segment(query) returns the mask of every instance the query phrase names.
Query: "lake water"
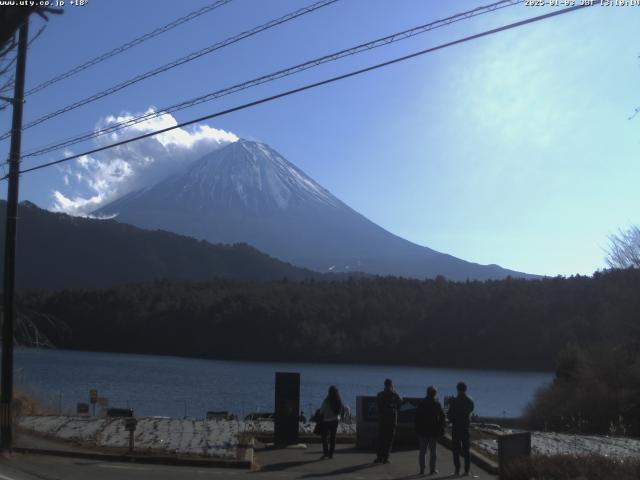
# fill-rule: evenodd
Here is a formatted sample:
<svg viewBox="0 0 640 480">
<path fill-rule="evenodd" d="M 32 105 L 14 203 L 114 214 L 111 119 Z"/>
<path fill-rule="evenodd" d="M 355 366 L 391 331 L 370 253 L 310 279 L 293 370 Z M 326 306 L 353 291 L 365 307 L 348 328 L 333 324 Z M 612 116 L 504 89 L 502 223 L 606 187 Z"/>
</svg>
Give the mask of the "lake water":
<svg viewBox="0 0 640 480">
<path fill-rule="evenodd" d="M 454 393 L 456 383 L 461 380 L 467 383 L 469 393 L 476 402 L 476 412 L 482 416 L 518 416 L 533 396 L 536 389 L 552 380 L 552 373 L 488 371 L 415 367 L 335 364 L 259 363 L 193 359 L 158 356 L 31 349 L 17 349 L 15 353 L 15 386 L 36 397 L 42 406 L 54 413 L 61 409 L 66 412 L 75 409 L 76 402 L 88 402 L 89 389 L 98 389 L 98 396 L 107 398 L 111 407 L 132 407 L 136 415 L 147 416 L 204 417 L 207 410 L 225 410 L 241 415 L 256 411 L 273 411 L 275 371 L 296 372 L 301 373 L 301 409 L 307 412 L 318 408 L 330 384 L 338 386 L 344 401 L 355 411 L 355 396 L 360 395 L 374 395 L 381 389 L 384 378 L 392 378 L 399 393 L 405 396 L 422 397 L 428 384 L 438 387 L 440 398 Z"/>
</svg>

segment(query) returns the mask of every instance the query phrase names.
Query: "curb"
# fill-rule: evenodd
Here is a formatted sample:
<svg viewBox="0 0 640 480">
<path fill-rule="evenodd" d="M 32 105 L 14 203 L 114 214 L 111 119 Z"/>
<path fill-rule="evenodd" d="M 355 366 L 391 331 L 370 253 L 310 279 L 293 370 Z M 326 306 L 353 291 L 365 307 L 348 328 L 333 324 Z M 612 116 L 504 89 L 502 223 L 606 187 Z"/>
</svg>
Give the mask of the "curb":
<svg viewBox="0 0 640 480">
<path fill-rule="evenodd" d="M 132 455 L 69 451 L 59 450 L 52 450 L 22 447 L 14 447 L 12 452 L 26 454 L 45 455 L 113 462 L 168 465 L 171 466 L 188 466 L 199 467 L 222 468 L 251 469 L 253 465 L 253 446 L 243 446 L 243 448 L 237 447 L 244 452 L 243 458 L 234 460 L 230 459 L 212 459 L 208 460 L 195 458 L 174 457 L 145 455 Z M 250 452 L 250 461 L 248 458 L 248 452 Z"/>
</svg>

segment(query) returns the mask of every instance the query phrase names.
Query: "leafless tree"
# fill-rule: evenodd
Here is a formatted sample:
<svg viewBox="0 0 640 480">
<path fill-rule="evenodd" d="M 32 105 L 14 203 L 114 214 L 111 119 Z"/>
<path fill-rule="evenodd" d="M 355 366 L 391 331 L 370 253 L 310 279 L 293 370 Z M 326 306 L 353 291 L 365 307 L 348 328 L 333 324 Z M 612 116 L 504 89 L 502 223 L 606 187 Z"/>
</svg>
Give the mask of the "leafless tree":
<svg viewBox="0 0 640 480">
<path fill-rule="evenodd" d="M 4 97 L 0 106 L 0 111 L 11 105 L 11 102 L 7 100 L 11 95 L 14 84 L 14 66 L 17 56 L 15 52 L 17 45 L 17 32 L 21 24 L 29 20 L 29 15 L 34 12 L 48 22 L 48 14 L 62 14 L 63 10 L 47 7 L 16 7 L 12 8 L 6 7 L 0 11 L 0 97 Z M 43 25 L 38 31 L 29 41 L 29 47 L 43 32 L 46 25 Z"/>
<path fill-rule="evenodd" d="M 55 8 L 44 6 L 37 6 L 6 6 L 0 10 L 0 57 L 15 45 L 15 34 L 23 23 L 28 20 L 30 15 L 34 13 L 38 15 L 48 22 L 48 14 L 62 14 L 63 10 L 59 8 Z"/>
<path fill-rule="evenodd" d="M 614 268 L 640 268 L 640 226 L 634 225 L 625 230 L 621 230 L 616 234 L 609 235 L 610 244 L 607 250 L 607 256 L 605 260 L 609 267 Z"/>
<path fill-rule="evenodd" d="M 68 325 L 63 321 L 54 317 L 24 308 L 20 308 L 16 317 L 16 325 L 14 337 L 14 344 L 18 346 L 55 348 L 56 344 L 56 340 L 62 340 L 71 333 Z M 50 338 L 43 332 L 43 328 L 55 333 L 56 339 Z"/>
</svg>

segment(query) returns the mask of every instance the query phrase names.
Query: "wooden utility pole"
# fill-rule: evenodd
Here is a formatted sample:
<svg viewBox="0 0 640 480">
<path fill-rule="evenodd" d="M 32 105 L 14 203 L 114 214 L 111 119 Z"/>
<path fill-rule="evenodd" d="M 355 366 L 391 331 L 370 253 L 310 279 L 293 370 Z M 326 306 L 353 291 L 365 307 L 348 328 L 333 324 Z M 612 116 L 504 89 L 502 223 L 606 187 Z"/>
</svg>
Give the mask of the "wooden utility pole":
<svg viewBox="0 0 640 480">
<path fill-rule="evenodd" d="M 28 17 L 19 29 L 19 37 L 13 102 L 13 113 L 9 164 L 4 261 L 2 344 L 2 359 L 0 385 L 0 448 L 4 451 L 10 451 L 12 447 L 12 412 L 13 390 L 13 354 L 15 311 L 14 307 L 16 240 L 19 176 L 21 149 L 21 136 L 28 30 Z"/>
</svg>

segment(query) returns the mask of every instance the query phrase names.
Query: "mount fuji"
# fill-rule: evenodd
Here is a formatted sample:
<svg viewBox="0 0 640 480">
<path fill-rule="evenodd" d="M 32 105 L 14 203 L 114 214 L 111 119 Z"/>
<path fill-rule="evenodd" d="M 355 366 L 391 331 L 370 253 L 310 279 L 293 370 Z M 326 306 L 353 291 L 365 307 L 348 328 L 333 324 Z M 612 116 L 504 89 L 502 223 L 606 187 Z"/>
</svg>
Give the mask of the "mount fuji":
<svg viewBox="0 0 640 480">
<path fill-rule="evenodd" d="M 403 239 L 377 225 L 349 207 L 266 144 L 244 140 L 239 140 L 209 154 L 189 165 L 187 169 L 152 186 L 129 194 L 92 213 L 102 216 L 114 216 L 117 221 L 148 229 L 162 229 L 215 243 L 232 243 L 245 242 L 279 259 L 322 272 L 358 271 L 374 274 L 426 278 L 442 275 L 452 280 L 479 279 L 497 279 L 509 276 L 530 278 L 535 276 L 504 269 L 497 265 L 482 265 L 465 261 Z"/>
</svg>

